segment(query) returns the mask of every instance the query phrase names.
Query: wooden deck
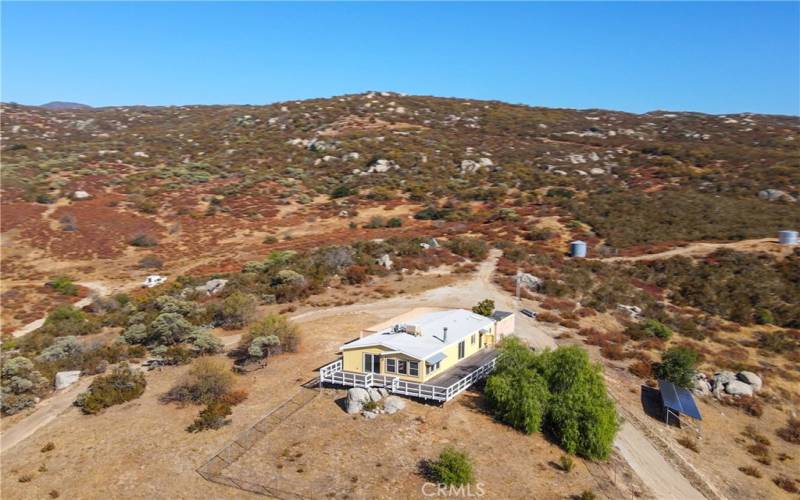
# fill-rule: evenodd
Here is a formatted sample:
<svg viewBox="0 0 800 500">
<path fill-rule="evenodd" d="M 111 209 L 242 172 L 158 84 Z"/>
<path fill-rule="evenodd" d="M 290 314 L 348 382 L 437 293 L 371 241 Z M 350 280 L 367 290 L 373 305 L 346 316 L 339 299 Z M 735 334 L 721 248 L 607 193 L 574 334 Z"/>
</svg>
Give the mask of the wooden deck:
<svg viewBox="0 0 800 500">
<path fill-rule="evenodd" d="M 341 358 L 321 368 L 319 372 L 320 385 L 329 384 L 350 387 L 383 387 L 392 393 L 440 402 L 445 402 L 455 397 L 477 381 L 485 377 L 494 370 L 499 352 L 493 349 L 484 349 L 451 368 L 444 373 L 423 384 L 403 380 L 396 376 L 371 373 L 360 373 L 343 371 Z"/>
</svg>

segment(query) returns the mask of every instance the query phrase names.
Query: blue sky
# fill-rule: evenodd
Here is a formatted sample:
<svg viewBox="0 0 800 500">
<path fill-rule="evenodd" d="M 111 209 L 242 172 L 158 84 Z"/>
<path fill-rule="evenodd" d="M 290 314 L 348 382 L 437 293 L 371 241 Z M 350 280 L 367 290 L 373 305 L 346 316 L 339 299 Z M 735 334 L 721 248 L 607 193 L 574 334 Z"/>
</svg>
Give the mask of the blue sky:
<svg viewBox="0 0 800 500">
<path fill-rule="evenodd" d="M 439 3 L 2 3 L 2 100 L 36 105 L 53 100 L 77 101 L 93 105 L 256 104 L 375 90 L 389 90 L 418 94 L 489 99 L 553 107 L 604 108 L 640 112 L 656 109 L 703 111 L 713 113 L 749 112 L 800 114 L 800 3 Z"/>
</svg>

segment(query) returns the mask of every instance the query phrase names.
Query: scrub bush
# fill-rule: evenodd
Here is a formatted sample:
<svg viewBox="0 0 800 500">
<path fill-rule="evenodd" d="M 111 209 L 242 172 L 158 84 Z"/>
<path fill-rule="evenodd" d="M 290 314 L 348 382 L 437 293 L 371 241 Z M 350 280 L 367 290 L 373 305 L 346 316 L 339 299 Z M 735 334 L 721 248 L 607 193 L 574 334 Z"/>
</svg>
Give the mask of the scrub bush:
<svg viewBox="0 0 800 500">
<path fill-rule="evenodd" d="M 432 478 L 438 483 L 450 486 L 461 486 L 471 484 L 475 482 L 473 467 L 469 456 L 465 453 L 459 451 L 452 447 L 446 447 L 440 454 L 437 460 L 433 461 L 428 464 L 428 469 Z"/>
<path fill-rule="evenodd" d="M 143 394 L 146 384 L 145 376 L 141 371 L 133 369 L 126 363 L 122 363 L 113 370 L 111 374 L 96 377 L 87 391 L 79 395 L 74 403 L 86 414 L 96 414 L 106 408 L 138 398 Z"/>
<path fill-rule="evenodd" d="M 662 355 L 662 362 L 656 368 L 655 373 L 658 378 L 672 382 L 681 387 L 690 388 L 698 360 L 698 354 L 693 348 L 682 346 L 677 346 L 669 349 Z"/>
</svg>

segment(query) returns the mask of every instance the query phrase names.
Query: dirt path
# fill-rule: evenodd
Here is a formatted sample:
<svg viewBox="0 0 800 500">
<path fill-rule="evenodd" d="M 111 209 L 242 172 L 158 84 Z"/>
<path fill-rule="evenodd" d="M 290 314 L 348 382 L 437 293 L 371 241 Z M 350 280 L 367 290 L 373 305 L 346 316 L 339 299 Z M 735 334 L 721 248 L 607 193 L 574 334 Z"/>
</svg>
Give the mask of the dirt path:
<svg viewBox="0 0 800 500">
<path fill-rule="evenodd" d="M 763 251 L 774 252 L 784 254 L 791 252 L 793 248 L 789 246 L 780 246 L 775 239 L 769 238 L 764 238 L 725 243 L 697 242 L 658 253 L 630 256 L 612 257 L 596 259 L 608 262 L 619 261 L 631 261 L 629 262 L 656 260 L 666 259 L 677 256 L 703 256 L 708 255 L 720 249 L 730 249 L 740 251 Z"/>
<path fill-rule="evenodd" d="M 33 413 L 9 428 L 4 430 L 0 435 L 0 453 L 4 453 L 42 428 L 50 423 L 64 411 L 70 407 L 78 394 L 86 390 L 93 377 L 85 377 L 69 387 L 42 401 Z"/>
<path fill-rule="evenodd" d="M 634 424 L 625 421 L 617 433 L 614 445 L 621 455 L 639 477 L 651 490 L 657 499 L 692 500 L 696 499 L 701 500 L 705 498 L 701 493 L 697 491 L 683 475 L 669 464 L 643 433 Z"/>
<path fill-rule="evenodd" d="M 93 292 L 99 295 L 108 295 L 112 292 L 109 287 L 103 283 L 96 281 L 84 281 L 76 283 L 89 289 Z M 17 338 L 25 335 L 39 328 L 44 324 L 46 317 L 42 317 L 42 318 L 35 320 L 12 332 L 13 337 Z M 72 304 L 72 307 L 80 309 L 92 303 L 92 297 L 88 296 Z"/>
</svg>

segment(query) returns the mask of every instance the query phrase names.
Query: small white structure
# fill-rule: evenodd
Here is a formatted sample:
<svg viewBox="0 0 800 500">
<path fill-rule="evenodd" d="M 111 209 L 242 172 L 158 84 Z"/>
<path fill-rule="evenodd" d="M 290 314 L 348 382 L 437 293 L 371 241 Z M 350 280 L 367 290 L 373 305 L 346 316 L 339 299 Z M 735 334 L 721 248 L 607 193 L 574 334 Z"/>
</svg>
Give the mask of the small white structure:
<svg viewBox="0 0 800 500">
<path fill-rule="evenodd" d="M 90 194 L 88 192 L 81 190 L 77 190 L 72 193 L 72 198 L 75 200 L 84 200 L 90 198 Z"/>
<path fill-rule="evenodd" d="M 151 275 L 146 277 L 146 278 L 142 284 L 142 288 L 152 288 L 166 282 L 167 278 L 163 276 L 157 275 Z"/>
</svg>

